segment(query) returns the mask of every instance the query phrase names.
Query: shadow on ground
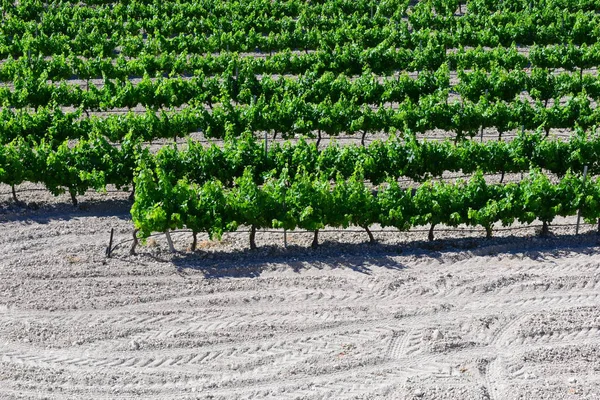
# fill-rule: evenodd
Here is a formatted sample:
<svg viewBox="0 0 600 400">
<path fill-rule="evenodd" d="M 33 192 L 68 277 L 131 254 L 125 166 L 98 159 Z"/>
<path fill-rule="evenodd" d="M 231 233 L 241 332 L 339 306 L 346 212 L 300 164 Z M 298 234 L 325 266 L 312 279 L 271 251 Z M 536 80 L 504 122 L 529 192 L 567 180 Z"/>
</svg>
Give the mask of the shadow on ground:
<svg viewBox="0 0 600 400">
<path fill-rule="evenodd" d="M 0 203 L 0 222 L 6 222 L 17 221 L 44 224 L 54 220 L 63 220 L 67 221 L 73 218 L 88 217 L 116 217 L 120 219 L 127 220 L 131 219 L 130 211 L 132 203 L 128 200 L 107 199 L 105 200 L 83 200 L 75 207 L 70 203 L 63 203 L 39 204 L 35 202 L 23 203 L 17 204 L 13 202 Z"/>
<path fill-rule="evenodd" d="M 372 266 L 400 270 L 405 267 L 395 258 L 402 250 L 397 246 L 378 244 L 374 245 L 362 244 L 344 244 L 326 241 L 315 249 L 295 245 L 291 245 L 286 248 L 278 246 L 267 246 L 261 247 L 254 251 L 246 250 L 240 250 L 225 252 L 216 251 L 212 252 L 199 251 L 194 253 L 178 253 L 170 260 L 181 273 L 187 269 L 202 272 L 206 278 L 249 277 L 256 277 L 266 270 L 273 270 L 283 265 L 297 274 L 309 268 L 328 269 L 346 268 L 362 274 L 370 274 Z"/>
<path fill-rule="evenodd" d="M 210 279 L 229 278 L 249 278 L 261 276 L 262 272 L 286 268 L 298 274 L 309 268 L 333 269 L 340 268 L 349 269 L 362 274 L 370 274 L 373 267 L 402 270 L 406 268 L 402 261 L 403 257 L 420 258 L 448 262 L 479 256 L 491 256 L 503 254 L 512 254 L 519 258 L 539 261 L 550 260 L 567 253 L 593 254 L 598 252 L 599 236 L 591 232 L 586 234 L 574 235 L 552 235 L 548 237 L 529 236 L 523 237 L 513 236 L 489 239 L 481 238 L 465 238 L 439 239 L 432 242 L 414 241 L 397 245 L 383 244 L 324 242 L 316 249 L 295 245 L 284 248 L 280 246 L 265 246 L 253 251 L 248 250 L 180 252 L 168 256 L 164 254 L 154 255 L 144 250 L 139 254 L 164 262 L 173 264 L 180 273 L 195 271 L 203 273 L 205 277 Z"/>
</svg>

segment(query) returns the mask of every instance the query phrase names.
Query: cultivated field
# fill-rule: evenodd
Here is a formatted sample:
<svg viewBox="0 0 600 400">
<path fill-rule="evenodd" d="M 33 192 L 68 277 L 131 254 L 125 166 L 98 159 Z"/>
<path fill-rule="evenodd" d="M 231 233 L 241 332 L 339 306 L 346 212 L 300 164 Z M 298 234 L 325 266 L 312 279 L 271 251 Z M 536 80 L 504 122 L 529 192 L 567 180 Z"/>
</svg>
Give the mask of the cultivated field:
<svg viewBox="0 0 600 400">
<path fill-rule="evenodd" d="M 600 399 L 600 2 L 596 0 L 330 0 L 68 1 L 0 1 L 0 399 L 416 399 L 483 400 Z M 176 251 L 170 252 L 165 233 L 171 232 Z M 586 222 L 575 235 L 578 214 Z M 130 252 L 134 236 L 144 243 Z M 106 252 L 112 229 L 115 241 Z"/>
</svg>

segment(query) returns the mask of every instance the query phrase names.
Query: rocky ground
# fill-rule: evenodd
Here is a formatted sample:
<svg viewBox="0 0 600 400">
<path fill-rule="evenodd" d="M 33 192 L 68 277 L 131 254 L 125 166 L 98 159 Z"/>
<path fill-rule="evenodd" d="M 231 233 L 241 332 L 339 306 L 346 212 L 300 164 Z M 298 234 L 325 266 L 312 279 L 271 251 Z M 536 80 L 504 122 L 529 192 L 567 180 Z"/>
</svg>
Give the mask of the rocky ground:
<svg viewBox="0 0 600 400">
<path fill-rule="evenodd" d="M 0 399 L 265 399 L 600 399 L 600 248 L 594 227 L 587 225 L 577 237 L 572 226 L 553 226 L 550 239 L 537 238 L 535 226 L 498 232 L 493 240 L 484 240 L 482 230 L 437 231 L 435 243 L 426 243 L 427 231 L 374 233 L 380 244 L 370 246 L 363 231 L 322 232 L 322 247 L 310 250 L 311 234 L 290 232 L 285 250 L 281 232 L 258 232 L 258 252 L 247 250 L 247 232 L 228 234 L 218 243 L 202 237 L 197 254 L 186 252 L 191 240 L 190 233 L 174 233 L 176 254 L 169 254 L 164 236 L 154 236 L 132 256 L 128 255 L 131 226 L 127 193 L 88 194 L 76 209 L 70 206 L 68 196 L 54 198 L 42 189 L 18 193 L 27 208 L 12 204 L 8 187 L 2 185 L 0 200 Z M 112 227 L 118 244 L 111 259 L 104 255 Z"/>
</svg>

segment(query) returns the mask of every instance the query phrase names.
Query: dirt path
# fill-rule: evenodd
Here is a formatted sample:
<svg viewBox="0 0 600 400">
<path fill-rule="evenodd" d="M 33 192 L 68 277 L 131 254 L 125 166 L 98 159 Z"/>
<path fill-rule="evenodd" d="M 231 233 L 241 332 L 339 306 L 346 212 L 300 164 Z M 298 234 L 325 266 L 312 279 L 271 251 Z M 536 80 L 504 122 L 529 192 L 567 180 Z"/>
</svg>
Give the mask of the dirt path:
<svg viewBox="0 0 600 400">
<path fill-rule="evenodd" d="M 229 235 L 221 245 L 202 240 L 203 254 L 170 256 L 161 237 L 132 258 L 124 245 L 117 249 L 112 260 L 102 255 L 112 226 L 119 241 L 131 232 L 124 199 L 82 203 L 82 210 L 60 203 L 36 211 L 0 206 L 0 399 L 126 399 L 243 399 L 247 398 L 302 399 L 392 398 L 396 399 L 600 399 L 600 252 L 595 235 L 561 236 L 546 240 L 526 237 L 534 231 L 488 241 L 480 239 L 442 240 L 433 245 L 396 246 L 392 239 L 380 233 L 381 245 L 347 244 L 367 240 L 363 235 L 348 233 L 335 237 L 346 244 L 327 243 L 318 251 L 306 250 L 311 235 L 292 237 L 289 251 L 264 245 L 281 239 L 259 234 L 259 254 L 244 252 L 245 235 Z M 182 250 L 190 239 L 185 235 L 175 235 L 176 246 Z"/>
</svg>

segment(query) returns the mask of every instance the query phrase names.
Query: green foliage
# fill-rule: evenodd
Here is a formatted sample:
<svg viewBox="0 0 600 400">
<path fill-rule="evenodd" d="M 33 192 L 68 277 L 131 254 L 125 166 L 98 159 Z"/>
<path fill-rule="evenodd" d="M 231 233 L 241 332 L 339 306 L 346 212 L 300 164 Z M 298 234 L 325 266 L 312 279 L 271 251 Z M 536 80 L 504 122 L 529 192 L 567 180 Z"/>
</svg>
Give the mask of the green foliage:
<svg viewBox="0 0 600 400">
<path fill-rule="evenodd" d="M 582 192 L 582 182 L 581 178 L 569 173 L 557 184 L 552 184 L 548 176 L 537 170 L 532 170 L 527 178 L 522 182 L 521 187 L 520 206 L 522 207 L 518 216 L 519 222 L 526 223 L 532 223 L 536 218 L 545 223 L 549 223 L 557 216 L 563 216 L 574 215 L 581 202 Z"/>
<path fill-rule="evenodd" d="M 397 181 L 390 179 L 384 187 L 379 192 L 377 198 L 379 204 L 380 214 L 378 218 L 382 227 L 394 227 L 401 231 L 408 231 L 412 226 L 412 219 L 416 212 L 412 197 L 411 189 L 404 189 L 399 186 Z"/>
<path fill-rule="evenodd" d="M 10 185 L 17 185 L 27 181 L 34 182 L 41 178 L 39 160 L 38 156 L 29 144 L 23 138 L 18 138 L 4 146 L 0 146 L 0 182 Z"/>
<path fill-rule="evenodd" d="M 359 168 L 350 178 L 346 180 L 339 176 L 332 191 L 332 208 L 328 214 L 327 225 L 332 226 L 345 228 L 351 225 L 366 228 L 379 221 L 380 207 L 378 200 L 373 191 L 368 188 L 364 183 L 364 175 Z"/>
<path fill-rule="evenodd" d="M 132 206 L 131 213 L 135 228 L 139 230 L 139 237 L 146 238 L 154 232 L 165 232 L 166 230 L 179 229 L 184 226 L 183 212 L 191 206 L 186 203 L 192 198 L 193 186 L 187 185 L 184 181 L 173 184 L 165 172 L 159 168 L 153 170 L 142 164 L 134 180 L 136 191 L 136 200 Z M 189 224 L 193 224 L 192 219 Z"/>
<path fill-rule="evenodd" d="M 303 229 L 314 231 L 324 228 L 328 222 L 328 218 L 332 213 L 332 202 L 331 185 L 328 180 L 310 174 L 301 168 L 299 172 L 291 182 L 285 194 L 285 207 L 289 215 L 293 218 L 296 227 Z"/>
<path fill-rule="evenodd" d="M 185 225 L 194 232 L 207 232 L 211 239 L 220 239 L 224 232 L 237 229 L 235 203 L 228 201 L 226 193 L 221 183 L 217 181 L 209 181 L 201 185 L 193 184 L 189 185 L 184 180 L 180 180 L 175 187 L 175 197 L 180 193 L 182 194 L 181 200 L 182 202 L 181 210 Z"/>
<path fill-rule="evenodd" d="M 195 184 L 182 179 L 173 184 L 164 171 L 141 168 L 135 180 L 137 189 L 132 214 L 135 225 L 143 238 L 154 232 L 186 226 L 196 232 L 207 232 L 217 239 L 225 231 L 234 230 L 239 225 L 263 228 L 303 229 L 317 231 L 328 226 L 345 228 L 351 226 L 363 227 L 370 235 L 369 226 L 379 224 L 383 227 L 391 226 L 403 231 L 415 226 L 430 225 L 432 239 L 434 227 L 442 225 L 455 227 L 462 224 L 483 227 L 490 238 L 494 224 L 511 225 L 515 220 L 528 224 L 539 218 L 546 226 L 557 216 L 575 215 L 579 207 L 583 207 L 583 215 L 589 222 L 600 217 L 600 181 L 591 181 L 583 185 L 581 177 L 569 172 L 555 184 L 538 170 L 532 170 L 521 183 L 495 184 L 487 183 L 481 171 L 477 171 L 470 180 L 457 182 L 427 181 L 415 189 L 401 188 L 395 180 L 390 179 L 375 190 L 370 188 L 364 181 L 360 169 L 347 179 L 338 176 L 334 185 L 326 176 L 301 170 L 293 179 L 284 170 L 279 177 L 266 176 L 264 185 L 260 186 L 253 179 L 253 173 L 249 167 L 242 176 L 236 179 L 233 187 L 227 188 L 217 181 Z"/>
<path fill-rule="evenodd" d="M 227 202 L 232 205 L 234 215 L 233 219 L 240 225 L 253 226 L 258 229 L 269 228 L 273 226 L 273 220 L 279 217 L 278 212 L 284 205 L 278 202 L 279 199 L 271 192 L 272 187 L 262 188 L 255 182 L 253 170 L 248 166 L 241 177 L 235 179 L 234 185 L 227 194 Z"/>
<path fill-rule="evenodd" d="M 519 214 L 519 204 L 520 198 L 519 185 L 514 183 L 503 185 L 488 185 L 480 171 L 478 171 L 469 181 L 463 189 L 464 198 L 467 199 L 465 206 L 468 206 L 467 217 L 467 223 L 474 226 L 481 225 L 486 231 L 487 237 L 491 237 L 493 224 L 500 221 L 504 227 L 513 223 Z"/>
</svg>

